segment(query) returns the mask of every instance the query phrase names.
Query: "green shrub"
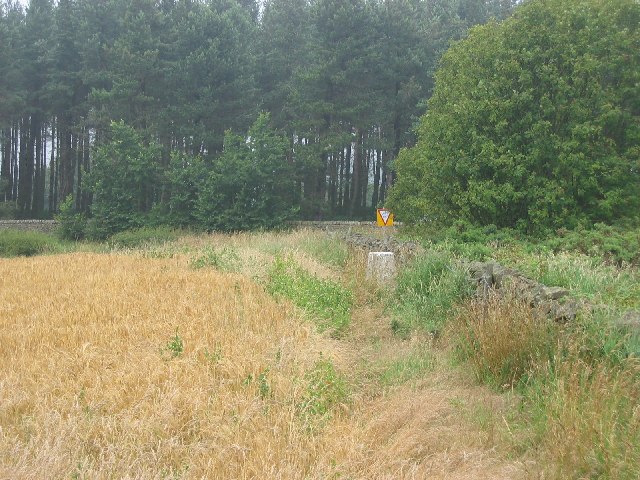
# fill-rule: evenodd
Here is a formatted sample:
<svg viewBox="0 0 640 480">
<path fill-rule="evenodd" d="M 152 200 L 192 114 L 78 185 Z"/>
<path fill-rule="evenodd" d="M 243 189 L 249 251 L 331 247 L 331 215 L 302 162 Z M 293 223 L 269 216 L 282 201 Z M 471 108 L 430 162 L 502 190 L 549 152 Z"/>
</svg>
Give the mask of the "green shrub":
<svg viewBox="0 0 640 480">
<path fill-rule="evenodd" d="M 160 227 L 158 228 L 144 228 L 120 232 L 111 236 L 108 242 L 110 246 L 117 248 L 137 248 L 151 245 L 155 245 L 170 242 L 175 240 L 180 237 L 180 232 L 166 227 Z"/>
<path fill-rule="evenodd" d="M 412 329 L 422 328 L 434 333 L 438 333 L 446 322 L 451 317 L 454 306 L 473 292 L 464 269 L 453 262 L 453 258 L 445 252 L 432 251 L 419 258 L 410 266 L 402 270 L 398 275 L 393 312 L 392 328 L 397 333 L 407 335 Z"/>
<path fill-rule="evenodd" d="M 31 256 L 56 251 L 59 245 L 55 238 L 46 234 L 37 232 L 14 230 L 0 230 L 0 256 L 4 257 L 25 256 Z"/>
<path fill-rule="evenodd" d="M 278 257 L 269 273 L 267 287 L 268 291 L 273 295 L 288 298 L 297 306 L 305 311 L 315 319 L 321 331 L 331 329 L 334 335 L 341 335 L 349 324 L 350 320 L 350 314 L 353 303 L 353 294 L 338 283 L 329 280 L 321 279 L 309 273 L 297 265 L 290 259 L 285 259 Z"/>
<path fill-rule="evenodd" d="M 73 198 L 70 194 L 61 204 L 59 214 L 54 217 L 57 222 L 57 234 L 63 239 L 76 241 L 84 238 L 87 225 L 87 220 L 85 215 L 79 212 L 76 212 L 73 205 Z"/>
<path fill-rule="evenodd" d="M 172 359 L 181 356 L 184 351 L 184 343 L 183 339 L 179 336 L 177 327 L 175 335 L 160 349 L 161 356 L 166 360 Z"/>
<path fill-rule="evenodd" d="M 386 200 L 401 220 L 409 223 L 427 221 L 444 224 L 461 218 L 478 225 L 495 225 L 535 233 L 587 223 L 637 218 L 640 210 L 640 173 L 637 167 L 638 149 L 640 145 L 640 123 L 636 122 L 639 94 L 636 74 L 638 57 L 638 6 L 636 0 L 555 0 L 522 2 L 513 16 L 501 22 L 490 22 L 470 30 L 463 40 L 453 44 L 440 60 L 433 93 L 417 130 L 417 146 L 401 151 L 394 163 L 397 179 Z"/>
</svg>

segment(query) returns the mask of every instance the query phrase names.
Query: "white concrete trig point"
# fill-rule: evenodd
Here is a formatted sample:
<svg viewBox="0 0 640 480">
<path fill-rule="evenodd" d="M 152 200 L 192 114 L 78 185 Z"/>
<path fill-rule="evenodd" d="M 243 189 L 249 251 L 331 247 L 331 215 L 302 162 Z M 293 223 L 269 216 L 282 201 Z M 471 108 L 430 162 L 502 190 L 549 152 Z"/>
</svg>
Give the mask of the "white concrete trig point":
<svg viewBox="0 0 640 480">
<path fill-rule="evenodd" d="M 392 283 L 391 282 L 395 279 L 396 271 L 394 252 L 369 252 L 368 257 L 366 276 L 367 279 L 376 281 L 380 285 Z"/>
</svg>

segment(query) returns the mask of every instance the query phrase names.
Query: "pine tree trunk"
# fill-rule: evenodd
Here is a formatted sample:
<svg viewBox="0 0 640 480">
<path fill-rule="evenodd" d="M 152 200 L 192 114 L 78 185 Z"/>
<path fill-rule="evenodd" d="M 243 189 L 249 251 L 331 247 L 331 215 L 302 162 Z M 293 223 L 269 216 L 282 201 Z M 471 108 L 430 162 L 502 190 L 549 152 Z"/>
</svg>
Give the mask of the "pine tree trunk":
<svg viewBox="0 0 640 480">
<path fill-rule="evenodd" d="M 11 155 L 12 137 L 10 128 L 6 128 L 2 130 L 2 144 L 1 149 L 2 161 L 0 165 L 0 186 L 2 189 L 0 193 L 4 202 L 9 201 L 11 198 L 12 185 L 11 164 Z"/>
<path fill-rule="evenodd" d="M 32 185 L 32 216 L 39 218 L 43 209 L 41 203 L 40 187 L 42 182 L 42 177 L 43 173 L 42 168 L 42 157 L 43 153 L 42 136 L 42 125 L 32 125 L 32 131 L 34 147 L 34 169 Z"/>
<path fill-rule="evenodd" d="M 31 210 L 32 179 L 33 175 L 33 157 L 34 153 L 33 144 L 33 139 L 30 135 L 31 131 L 30 124 L 33 123 L 24 117 L 21 122 L 20 135 L 19 170 L 17 205 L 21 218 L 29 217 Z"/>
<path fill-rule="evenodd" d="M 70 131 L 69 120 L 66 114 L 63 114 L 60 119 L 60 123 L 58 133 L 60 139 L 59 158 L 59 197 L 60 201 L 64 201 L 67 197 L 73 193 L 74 182 L 73 181 L 72 154 L 72 145 L 73 139 Z"/>
<path fill-rule="evenodd" d="M 374 178 L 372 200 L 372 207 L 377 207 L 379 204 L 380 186 L 381 168 L 380 164 L 381 160 L 381 152 L 379 149 L 375 151 L 374 172 Z"/>
<path fill-rule="evenodd" d="M 11 169 L 12 175 L 12 188 L 11 201 L 17 202 L 18 180 L 19 150 L 19 133 L 20 131 L 18 122 L 15 122 L 12 131 L 12 138 L 11 143 L 12 147 L 11 160 L 12 165 Z"/>
<path fill-rule="evenodd" d="M 346 148 L 345 163 L 344 192 L 343 202 L 342 206 L 345 214 L 347 213 L 350 205 L 351 197 L 351 171 L 352 147 L 350 143 Z"/>
<path fill-rule="evenodd" d="M 357 207 L 360 206 L 362 193 L 361 188 L 362 154 L 362 133 L 360 129 L 356 127 L 355 132 L 355 148 L 353 158 L 353 166 L 352 189 L 353 195 L 350 207 L 349 216 L 353 217 L 356 212 Z"/>
<path fill-rule="evenodd" d="M 55 124 L 55 120 L 53 120 L 51 128 L 51 151 L 49 163 L 49 193 L 48 204 L 49 212 L 52 213 L 56 211 L 56 200 L 55 177 L 56 163 L 55 159 L 56 145 Z"/>
</svg>

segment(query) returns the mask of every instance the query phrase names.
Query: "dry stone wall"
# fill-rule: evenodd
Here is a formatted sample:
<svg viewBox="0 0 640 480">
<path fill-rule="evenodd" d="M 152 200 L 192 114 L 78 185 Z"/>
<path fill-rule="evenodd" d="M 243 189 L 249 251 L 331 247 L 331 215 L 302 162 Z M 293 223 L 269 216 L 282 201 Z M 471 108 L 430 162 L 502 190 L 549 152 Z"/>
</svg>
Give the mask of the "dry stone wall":
<svg viewBox="0 0 640 480">
<path fill-rule="evenodd" d="M 46 233 L 51 233 L 56 229 L 57 222 L 53 220 L 6 220 L 0 219 L 0 230 L 8 230 L 6 229 L 29 231 L 36 231 Z"/>
</svg>

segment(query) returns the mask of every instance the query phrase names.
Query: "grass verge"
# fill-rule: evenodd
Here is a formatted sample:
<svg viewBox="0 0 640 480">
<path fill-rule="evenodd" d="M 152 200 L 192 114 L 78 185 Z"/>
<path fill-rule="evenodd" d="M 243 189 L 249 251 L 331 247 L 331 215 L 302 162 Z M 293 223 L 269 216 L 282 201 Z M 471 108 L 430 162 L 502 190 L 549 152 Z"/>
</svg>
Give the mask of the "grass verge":
<svg viewBox="0 0 640 480">
<path fill-rule="evenodd" d="M 448 319 L 454 306 L 470 295 L 472 290 L 464 270 L 455 264 L 451 255 L 444 252 L 438 252 L 430 251 L 418 259 L 411 265 L 400 272 L 397 281 L 397 287 L 394 295 L 396 299 L 392 308 L 392 329 L 397 333 L 405 336 L 415 329 L 424 329 L 436 335 L 440 332 Z"/>
<path fill-rule="evenodd" d="M 129 230 L 117 233 L 109 238 L 108 243 L 112 248 L 136 248 L 152 246 L 174 241 L 180 237 L 181 232 L 167 227 L 161 227 L 157 228 L 144 228 L 133 230 Z"/>
<path fill-rule="evenodd" d="M 32 256 L 47 253 L 52 253 L 61 250 L 61 244 L 56 238 L 50 235 L 38 232 L 14 230 L 0 230 L 0 257 Z"/>
<path fill-rule="evenodd" d="M 272 295 L 284 297 L 290 300 L 297 306 L 312 316 L 321 331 L 331 330 L 333 336 L 339 336 L 343 334 L 350 321 L 350 314 L 353 303 L 353 296 L 351 292 L 338 283 L 316 277 L 300 267 L 290 258 L 277 257 L 271 269 L 268 274 L 267 289 Z"/>
</svg>

